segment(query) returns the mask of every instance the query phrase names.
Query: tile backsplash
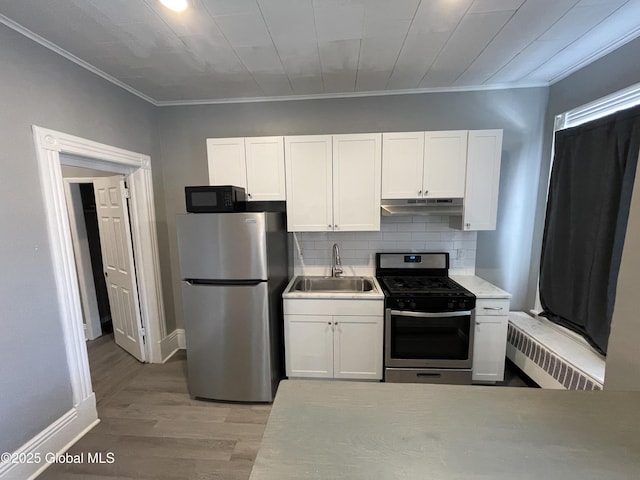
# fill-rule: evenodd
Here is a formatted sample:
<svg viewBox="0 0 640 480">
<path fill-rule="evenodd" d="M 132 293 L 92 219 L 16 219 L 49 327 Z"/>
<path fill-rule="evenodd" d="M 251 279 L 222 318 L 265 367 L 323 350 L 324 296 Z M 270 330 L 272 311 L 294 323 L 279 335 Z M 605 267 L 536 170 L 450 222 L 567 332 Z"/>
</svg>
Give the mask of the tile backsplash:
<svg viewBox="0 0 640 480">
<path fill-rule="evenodd" d="M 381 222 L 381 230 L 377 232 L 298 232 L 294 234 L 293 242 L 294 266 L 297 274 L 310 273 L 319 274 L 319 267 L 330 267 L 332 256 L 332 245 L 336 242 L 339 246 L 343 267 L 351 267 L 358 271 L 350 272 L 345 268 L 345 273 L 372 273 L 375 268 L 375 252 L 412 251 L 425 251 L 450 252 L 450 268 L 453 274 L 475 274 L 477 232 L 465 232 L 450 228 L 448 216 L 429 215 L 431 216 L 383 216 Z"/>
</svg>

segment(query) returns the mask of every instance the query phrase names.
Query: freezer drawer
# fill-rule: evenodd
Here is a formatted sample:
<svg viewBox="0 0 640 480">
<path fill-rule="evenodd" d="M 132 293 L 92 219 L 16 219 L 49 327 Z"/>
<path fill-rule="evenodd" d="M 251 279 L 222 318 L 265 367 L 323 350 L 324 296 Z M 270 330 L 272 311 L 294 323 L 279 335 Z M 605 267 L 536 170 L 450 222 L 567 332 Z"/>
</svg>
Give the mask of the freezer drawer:
<svg viewBox="0 0 640 480">
<path fill-rule="evenodd" d="M 264 212 L 243 213 L 193 214 L 177 215 L 177 228 L 181 278 L 186 279 L 215 279 L 219 280 L 250 279 L 267 280 L 266 218 Z"/>
<path fill-rule="evenodd" d="M 256 285 L 236 285 L 232 286 L 191 284 L 183 280 L 182 287 L 184 305 L 189 389 L 192 397 L 229 401 L 262 402 L 272 402 L 275 388 L 272 381 L 271 351 L 273 340 L 269 325 L 268 284 L 262 281 Z"/>
</svg>

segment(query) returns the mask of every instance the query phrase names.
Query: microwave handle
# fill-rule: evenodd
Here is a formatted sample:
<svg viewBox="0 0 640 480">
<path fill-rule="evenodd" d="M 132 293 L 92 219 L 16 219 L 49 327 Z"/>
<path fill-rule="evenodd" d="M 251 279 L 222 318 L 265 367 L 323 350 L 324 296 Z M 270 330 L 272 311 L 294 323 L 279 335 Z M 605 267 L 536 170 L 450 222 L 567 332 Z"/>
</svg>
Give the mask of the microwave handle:
<svg viewBox="0 0 640 480">
<path fill-rule="evenodd" d="M 424 312 L 402 311 L 394 310 L 390 310 L 391 315 L 422 318 L 440 318 L 446 316 L 450 317 L 467 316 L 471 315 L 471 311 L 466 311 L 444 312 L 438 313 Z"/>
</svg>

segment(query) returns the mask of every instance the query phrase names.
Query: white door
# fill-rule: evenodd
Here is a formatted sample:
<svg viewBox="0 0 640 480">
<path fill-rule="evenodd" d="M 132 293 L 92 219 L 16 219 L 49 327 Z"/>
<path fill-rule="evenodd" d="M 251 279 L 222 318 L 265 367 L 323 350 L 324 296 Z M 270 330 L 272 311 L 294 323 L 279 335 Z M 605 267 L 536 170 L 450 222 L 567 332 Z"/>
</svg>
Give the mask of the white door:
<svg viewBox="0 0 640 480">
<path fill-rule="evenodd" d="M 259 137 L 245 138 L 246 166 L 247 196 L 249 201 L 282 201 L 286 199 L 285 181 L 284 144 L 281 136 L 274 137 Z"/>
<path fill-rule="evenodd" d="M 502 145 L 502 130 L 478 130 L 480 131 L 469 131 L 466 187 L 464 207 L 464 217 L 462 226 L 464 230 L 495 230 L 496 226 L 499 186 Z"/>
<path fill-rule="evenodd" d="M 300 315 L 285 315 L 285 353 L 286 373 L 288 377 L 308 377 L 333 378 L 333 328 L 331 316 Z"/>
<path fill-rule="evenodd" d="M 334 231 L 380 231 L 381 181 L 381 133 L 371 134 L 333 135 L 333 189 Z"/>
<path fill-rule="evenodd" d="M 430 198 L 463 198 L 465 191 L 465 178 L 467 158 L 467 141 L 468 131 L 446 131 L 426 132 L 424 144 L 424 172 L 423 183 L 424 191 L 423 196 Z"/>
<path fill-rule="evenodd" d="M 206 140 L 209 176 L 209 181 L 210 185 L 232 185 L 245 188 L 247 187 L 245 158 L 245 149 L 244 138 L 210 138 Z"/>
<path fill-rule="evenodd" d="M 285 137 L 285 148 L 287 225 L 288 231 L 333 231 L 332 184 L 332 155 L 331 151 L 332 139 L 331 135 L 317 136 L 291 136 Z"/>
<path fill-rule="evenodd" d="M 504 380 L 504 374 L 506 350 L 506 341 L 508 324 L 507 316 L 476 316 L 475 321 L 475 330 L 474 337 L 472 379 L 475 381 L 495 382 Z"/>
<path fill-rule="evenodd" d="M 383 361 L 382 357 L 383 347 L 383 316 L 334 316 L 334 378 L 364 379 L 381 380 L 382 376 Z"/>
<path fill-rule="evenodd" d="M 382 199 L 389 199 L 422 198 L 422 190 L 424 147 L 424 132 L 396 132 L 382 134 Z"/>
<path fill-rule="evenodd" d="M 141 361 L 145 360 L 142 328 L 135 271 L 128 211 L 125 195 L 124 176 L 95 178 L 94 185 L 103 267 L 107 287 L 113 325 L 115 342 L 134 357 Z"/>
</svg>

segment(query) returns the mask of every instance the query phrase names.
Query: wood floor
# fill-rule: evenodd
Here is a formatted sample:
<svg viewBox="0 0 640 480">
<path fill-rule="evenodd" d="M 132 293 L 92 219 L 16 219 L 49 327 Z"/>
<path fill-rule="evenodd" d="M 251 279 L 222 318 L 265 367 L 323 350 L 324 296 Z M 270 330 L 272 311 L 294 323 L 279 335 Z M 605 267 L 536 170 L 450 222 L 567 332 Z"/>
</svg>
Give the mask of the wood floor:
<svg viewBox="0 0 640 480">
<path fill-rule="evenodd" d="M 56 464 L 51 466 L 40 476 L 39 480 L 203 480 L 224 479 L 235 480 L 248 479 L 257 453 L 270 410 L 270 405 L 250 405 L 197 401 L 189 398 L 186 381 L 186 355 L 184 351 L 177 352 L 166 364 L 142 364 L 115 345 L 111 334 L 88 343 L 90 367 L 100 423 L 69 450 L 70 455 L 84 454 L 84 462 L 77 464 Z M 535 386 L 517 368 L 508 362 L 503 386 Z M 114 456 L 114 463 L 94 464 L 86 462 L 87 455 L 101 452 L 105 460 L 110 451 Z"/>
<path fill-rule="evenodd" d="M 88 343 L 89 358 L 100 423 L 68 451 L 74 455 L 84 453 L 85 461 L 79 464 L 58 464 L 50 466 L 38 479 L 45 480 L 135 480 L 139 479 L 174 480 L 248 479 L 263 433 L 271 405 L 248 405 L 199 401 L 189 398 L 186 381 L 186 354 L 181 350 L 165 364 L 142 364 L 116 346 L 111 334 Z M 101 452 L 105 459 L 108 452 L 113 452 L 115 460 L 112 464 L 91 464 L 86 461 L 87 454 Z"/>
</svg>

